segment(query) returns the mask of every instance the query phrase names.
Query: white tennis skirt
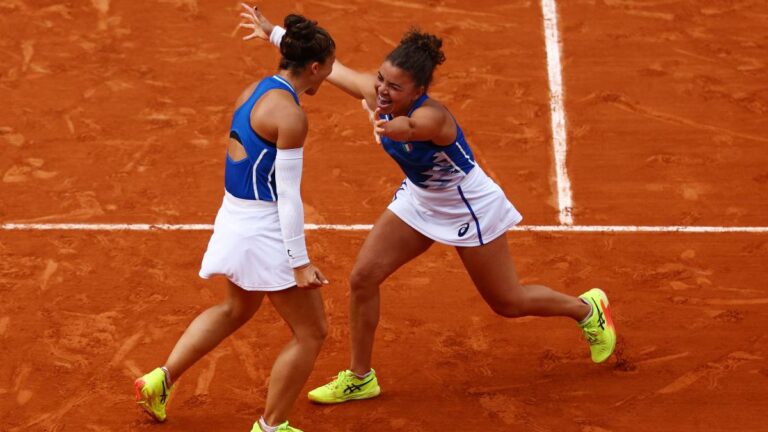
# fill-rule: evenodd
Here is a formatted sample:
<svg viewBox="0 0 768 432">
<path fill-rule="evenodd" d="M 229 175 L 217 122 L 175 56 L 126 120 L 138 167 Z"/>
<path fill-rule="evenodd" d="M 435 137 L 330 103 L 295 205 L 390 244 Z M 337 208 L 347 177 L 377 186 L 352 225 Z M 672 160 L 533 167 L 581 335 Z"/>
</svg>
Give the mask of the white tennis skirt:
<svg viewBox="0 0 768 432">
<path fill-rule="evenodd" d="M 522 216 L 507 198 L 502 189 L 477 165 L 458 185 L 444 189 L 425 189 L 415 185 L 408 178 L 401 184 L 388 208 L 407 224 L 425 236 L 437 242 L 454 246 L 467 247 L 480 246 L 490 242 L 521 222 Z"/>
<path fill-rule="evenodd" d="M 251 291 L 276 291 L 290 288 L 297 285 L 284 248 L 276 202 L 240 199 L 226 192 L 214 224 L 214 230 L 201 264 L 200 277 L 207 279 L 215 275 L 222 275 L 243 289 Z"/>
</svg>

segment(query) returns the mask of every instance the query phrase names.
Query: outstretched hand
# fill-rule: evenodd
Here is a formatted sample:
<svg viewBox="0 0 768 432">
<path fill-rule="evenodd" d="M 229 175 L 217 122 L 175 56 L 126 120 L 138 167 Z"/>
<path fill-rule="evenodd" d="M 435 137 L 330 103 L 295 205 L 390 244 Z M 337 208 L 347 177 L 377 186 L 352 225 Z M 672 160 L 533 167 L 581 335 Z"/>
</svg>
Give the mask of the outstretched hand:
<svg viewBox="0 0 768 432">
<path fill-rule="evenodd" d="M 252 33 L 243 37 L 243 40 L 250 40 L 257 38 L 269 41 L 269 36 L 274 28 L 274 25 L 265 18 L 258 8 L 258 6 L 250 6 L 244 3 L 240 3 L 246 12 L 243 12 L 239 15 L 245 20 L 240 23 L 238 27 L 244 28 L 252 30 Z"/>
<path fill-rule="evenodd" d="M 377 107 L 375 111 L 371 110 L 366 100 L 362 98 L 362 106 L 367 113 L 369 118 L 369 120 L 374 128 L 373 133 L 375 139 L 378 144 L 381 144 L 381 136 L 384 132 L 384 124 L 388 121 L 385 119 L 380 119 L 380 111 Z"/>
</svg>

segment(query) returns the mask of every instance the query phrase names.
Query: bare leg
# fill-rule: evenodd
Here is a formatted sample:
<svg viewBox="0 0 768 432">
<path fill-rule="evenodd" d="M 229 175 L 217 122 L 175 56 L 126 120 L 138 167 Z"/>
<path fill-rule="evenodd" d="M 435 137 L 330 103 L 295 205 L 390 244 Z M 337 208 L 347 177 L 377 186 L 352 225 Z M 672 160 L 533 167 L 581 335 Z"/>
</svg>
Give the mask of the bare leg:
<svg viewBox="0 0 768 432">
<path fill-rule="evenodd" d="M 264 292 L 253 292 L 244 290 L 229 281 L 227 299 L 223 302 L 208 309 L 195 318 L 175 345 L 165 364 L 172 378 L 176 380 L 190 367 L 206 354 L 215 348 L 218 344 L 248 321 L 259 308 L 264 297 Z"/>
<path fill-rule="evenodd" d="M 510 254 L 505 234 L 491 242 L 482 246 L 465 248 L 457 248 L 458 253 L 478 290 L 489 306 L 498 314 L 507 317 L 538 316 L 567 316 L 579 322 L 590 313 L 590 307 L 576 297 L 563 294 L 541 285 L 520 285 Z"/>
<path fill-rule="evenodd" d="M 271 425 L 275 426 L 286 421 L 295 401 L 310 375 L 327 333 L 323 302 L 320 289 L 303 289 L 295 288 L 268 294 L 271 302 L 292 330 L 294 336 L 284 348 L 274 363 L 271 373 L 264 417 L 265 421 Z"/>
<path fill-rule="evenodd" d="M 374 337 L 380 314 L 380 295 L 379 286 L 385 279 L 403 265 L 423 253 L 432 245 L 433 241 L 416 231 L 401 220 L 392 211 L 386 210 L 380 217 L 365 241 L 358 256 L 350 278 L 351 291 L 350 298 L 350 318 L 352 353 L 350 370 L 361 375 L 367 373 L 371 368 Z"/>
</svg>

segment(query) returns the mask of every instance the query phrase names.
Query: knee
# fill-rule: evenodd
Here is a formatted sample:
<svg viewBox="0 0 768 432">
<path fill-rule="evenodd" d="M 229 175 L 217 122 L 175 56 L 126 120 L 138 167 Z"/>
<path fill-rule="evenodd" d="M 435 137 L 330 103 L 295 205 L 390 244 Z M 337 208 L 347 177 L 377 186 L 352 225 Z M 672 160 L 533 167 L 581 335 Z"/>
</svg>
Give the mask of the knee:
<svg viewBox="0 0 768 432">
<path fill-rule="evenodd" d="M 382 281 L 381 277 L 373 267 L 355 267 L 352 272 L 349 279 L 351 291 L 353 295 L 362 296 L 370 295 L 372 293 L 378 288 Z"/>
<path fill-rule="evenodd" d="M 316 351 L 319 352 L 328 334 L 327 322 L 323 319 L 311 328 L 305 329 L 300 333 L 295 334 L 295 336 L 300 343 L 311 348 Z"/>
<path fill-rule="evenodd" d="M 492 304 L 490 305 L 493 311 L 498 315 L 507 318 L 516 318 L 523 317 L 527 315 L 524 309 L 518 305 L 513 303 L 503 303 L 499 304 Z"/>
<path fill-rule="evenodd" d="M 228 300 L 221 305 L 225 315 L 230 321 L 240 324 L 247 322 L 254 314 L 257 308 L 251 306 L 237 301 Z"/>
<path fill-rule="evenodd" d="M 528 316 L 525 299 L 521 296 L 506 296 L 508 297 L 487 302 L 493 311 L 500 316 L 507 318 L 518 318 Z"/>
</svg>

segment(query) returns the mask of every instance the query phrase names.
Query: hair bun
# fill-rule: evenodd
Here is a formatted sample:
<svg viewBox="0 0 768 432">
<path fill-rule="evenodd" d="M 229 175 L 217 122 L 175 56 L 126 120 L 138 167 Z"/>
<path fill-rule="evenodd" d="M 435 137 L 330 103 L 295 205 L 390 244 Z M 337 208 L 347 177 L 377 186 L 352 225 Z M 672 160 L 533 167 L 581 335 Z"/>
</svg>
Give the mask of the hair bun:
<svg viewBox="0 0 768 432">
<path fill-rule="evenodd" d="M 442 50 L 443 41 L 435 35 L 424 32 L 421 32 L 417 27 L 411 27 L 401 40 L 399 45 L 387 56 L 387 60 L 393 65 L 405 71 L 409 72 L 414 81 L 417 86 L 424 86 L 425 90 L 428 89 L 433 77 L 433 73 L 436 68 L 444 62 L 446 58 Z"/>
<path fill-rule="evenodd" d="M 335 50 L 335 43 L 329 33 L 318 25 L 317 21 L 311 20 L 296 14 L 290 14 L 285 17 L 284 22 L 286 33 L 280 45 L 280 50 L 282 57 L 279 68 L 295 71 L 302 70 L 310 62 L 315 61 L 323 63 Z"/>
<path fill-rule="evenodd" d="M 441 49 L 443 44 L 442 40 L 435 35 L 421 32 L 418 28 L 411 28 L 404 36 L 401 41 L 401 45 L 411 46 L 423 52 L 431 59 L 435 66 L 442 64 L 445 60 L 445 55 Z"/>
<path fill-rule="evenodd" d="M 291 14 L 286 16 L 284 22 L 284 26 L 286 29 L 286 35 L 288 38 L 301 43 L 308 43 L 312 41 L 317 34 L 317 22 L 299 15 Z"/>
</svg>

